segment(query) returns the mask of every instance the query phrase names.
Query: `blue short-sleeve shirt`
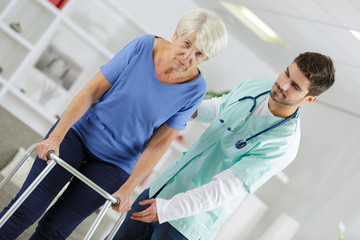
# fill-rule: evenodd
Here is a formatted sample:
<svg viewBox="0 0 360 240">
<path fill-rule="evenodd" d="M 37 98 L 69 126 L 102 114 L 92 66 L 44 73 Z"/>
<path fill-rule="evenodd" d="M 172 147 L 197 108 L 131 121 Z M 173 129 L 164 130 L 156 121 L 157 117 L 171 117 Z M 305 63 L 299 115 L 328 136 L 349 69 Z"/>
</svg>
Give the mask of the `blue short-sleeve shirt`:
<svg viewBox="0 0 360 240">
<path fill-rule="evenodd" d="M 108 92 L 92 105 L 84 115 L 73 127 L 79 134 L 90 151 L 103 160 L 116 164 L 130 174 L 138 158 L 146 146 L 153 133 L 164 123 L 175 130 L 183 130 L 189 118 L 200 104 L 206 92 L 206 84 L 201 72 L 195 80 L 183 84 L 173 85 L 161 83 L 156 77 L 152 55 L 154 35 L 145 35 L 135 39 L 127 45 L 119 52 L 105 65 L 100 68 L 104 76 L 112 85 Z"/>
</svg>

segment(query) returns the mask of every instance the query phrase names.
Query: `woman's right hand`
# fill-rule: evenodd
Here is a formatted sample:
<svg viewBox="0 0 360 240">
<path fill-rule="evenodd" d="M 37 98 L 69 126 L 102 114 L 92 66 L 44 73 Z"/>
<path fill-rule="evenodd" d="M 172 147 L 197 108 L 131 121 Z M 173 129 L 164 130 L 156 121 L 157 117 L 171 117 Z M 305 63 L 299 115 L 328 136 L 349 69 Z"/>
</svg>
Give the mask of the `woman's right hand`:
<svg viewBox="0 0 360 240">
<path fill-rule="evenodd" d="M 48 164 L 51 160 L 50 161 L 47 157 L 47 155 L 50 150 L 55 152 L 55 155 L 59 156 L 59 147 L 60 143 L 53 137 L 49 136 L 48 138 L 41 142 L 36 145 L 36 150 L 39 158 L 46 161 L 47 161 Z"/>
<path fill-rule="evenodd" d="M 120 200 L 120 204 L 116 206 L 111 206 L 113 210 L 119 213 L 125 212 L 130 210 L 131 208 L 130 199 L 129 201 L 130 195 L 132 193 L 129 193 L 121 187 L 120 189 L 113 194 L 113 196 L 118 198 Z"/>
</svg>

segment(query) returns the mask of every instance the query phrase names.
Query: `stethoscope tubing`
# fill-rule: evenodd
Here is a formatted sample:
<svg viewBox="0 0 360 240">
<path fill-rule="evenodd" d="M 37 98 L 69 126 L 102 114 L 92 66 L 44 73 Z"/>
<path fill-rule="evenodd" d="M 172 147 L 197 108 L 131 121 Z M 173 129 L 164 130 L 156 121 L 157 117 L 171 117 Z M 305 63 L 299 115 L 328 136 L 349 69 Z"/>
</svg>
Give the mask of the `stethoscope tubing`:
<svg viewBox="0 0 360 240">
<path fill-rule="evenodd" d="M 297 110 L 289 117 L 277 123 L 272 126 L 265 129 L 261 131 L 246 139 L 246 141 L 252 140 L 251 139 L 256 137 L 263 133 L 273 129 L 283 124 L 288 121 L 295 116 L 298 112 L 299 108 L 297 108 Z"/>
<path fill-rule="evenodd" d="M 248 141 L 260 135 L 281 125 L 285 123 L 295 116 L 296 116 L 299 110 L 299 108 L 297 108 L 297 109 L 292 115 L 285 119 L 257 133 L 252 136 L 249 137 L 244 140 L 240 140 L 235 143 L 235 147 L 239 149 L 241 149 L 247 145 L 247 141 Z M 254 97 L 250 96 L 245 96 L 239 99 L 228 105 L 229 106 L 230 106 L 235 103 L 238 103 L 242 101 L 247 99 L 251 99 L 253 100 L 253 104 L 249 111 L 250 116 L 251 115 L 255 109 L 257 104 L 257 98 L 258 98 L 266 94 L 270 93 L 270 90 L 261 93 Z M 226 122 L 222 119 L 220 119 L 220 122 L 222 123 Z M 226 129 L 229 131 L 233 130 L 229 127 Z M 234 131 L 240 124 L 233 129 Z M 245 120 L 245 122 L 247 118 L 246 116 Z"/>
</svg>

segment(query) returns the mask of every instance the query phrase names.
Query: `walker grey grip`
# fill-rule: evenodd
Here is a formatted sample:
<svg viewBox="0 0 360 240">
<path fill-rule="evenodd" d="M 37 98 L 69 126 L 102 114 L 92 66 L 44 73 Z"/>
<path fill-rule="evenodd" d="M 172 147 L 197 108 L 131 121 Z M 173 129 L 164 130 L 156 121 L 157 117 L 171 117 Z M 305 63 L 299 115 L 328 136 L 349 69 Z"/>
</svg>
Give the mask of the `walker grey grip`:
<svg viewBox="0 0 360 240">
<path fill-rule="evenodd" d="M 116 197 L 116 203 L 111 203 L 113 207 L 114 206 L 115 207 L 119 205 L 120 203 L 120 199 Z"/>
<path fill-rule="evenodd" d="M 49 150 L 47 154 L 48 155 L 46 155 L 48 160 L 52 160 L 51 159 L 50 155 L 53 153 L 55 154 L 56 153 L 52 150 Z"/>
</svg>

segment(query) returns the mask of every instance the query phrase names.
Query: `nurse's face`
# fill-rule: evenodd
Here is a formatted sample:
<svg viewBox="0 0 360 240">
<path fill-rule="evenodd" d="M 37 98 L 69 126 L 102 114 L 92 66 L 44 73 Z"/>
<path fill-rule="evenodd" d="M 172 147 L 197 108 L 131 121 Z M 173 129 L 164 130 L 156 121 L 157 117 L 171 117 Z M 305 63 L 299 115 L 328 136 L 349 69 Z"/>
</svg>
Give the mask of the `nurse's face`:
<svg viewBox="0 0 360 240">
<path fill-rule="evenodd" d="M 291 106 L 298 106 L 306 102 L 312 101 L 315 96 L 306 96 L 309 92 L 310 82 L 305 76 L 302 71 L 298 67 L 295 62 L 288 66 L 285 71 L 280 74 L 273 87 L 270 93 L 271 98 L 276 102 L 284 105 Z"/>
<path fill-rule="evenodd" d="M 176 32 L 173 37 L 173 45 L 171 51 L 171 59 L 173 67 L 176 71 L 183 72 L 187 71 L 192 70 L 197 67 L 200 63 L 204 62 L 207 58 L 199 49 L 195 47 L 196 34 L 194 33 L 188 36 L 184 37 L 177 36 Z"/>
</svg>

